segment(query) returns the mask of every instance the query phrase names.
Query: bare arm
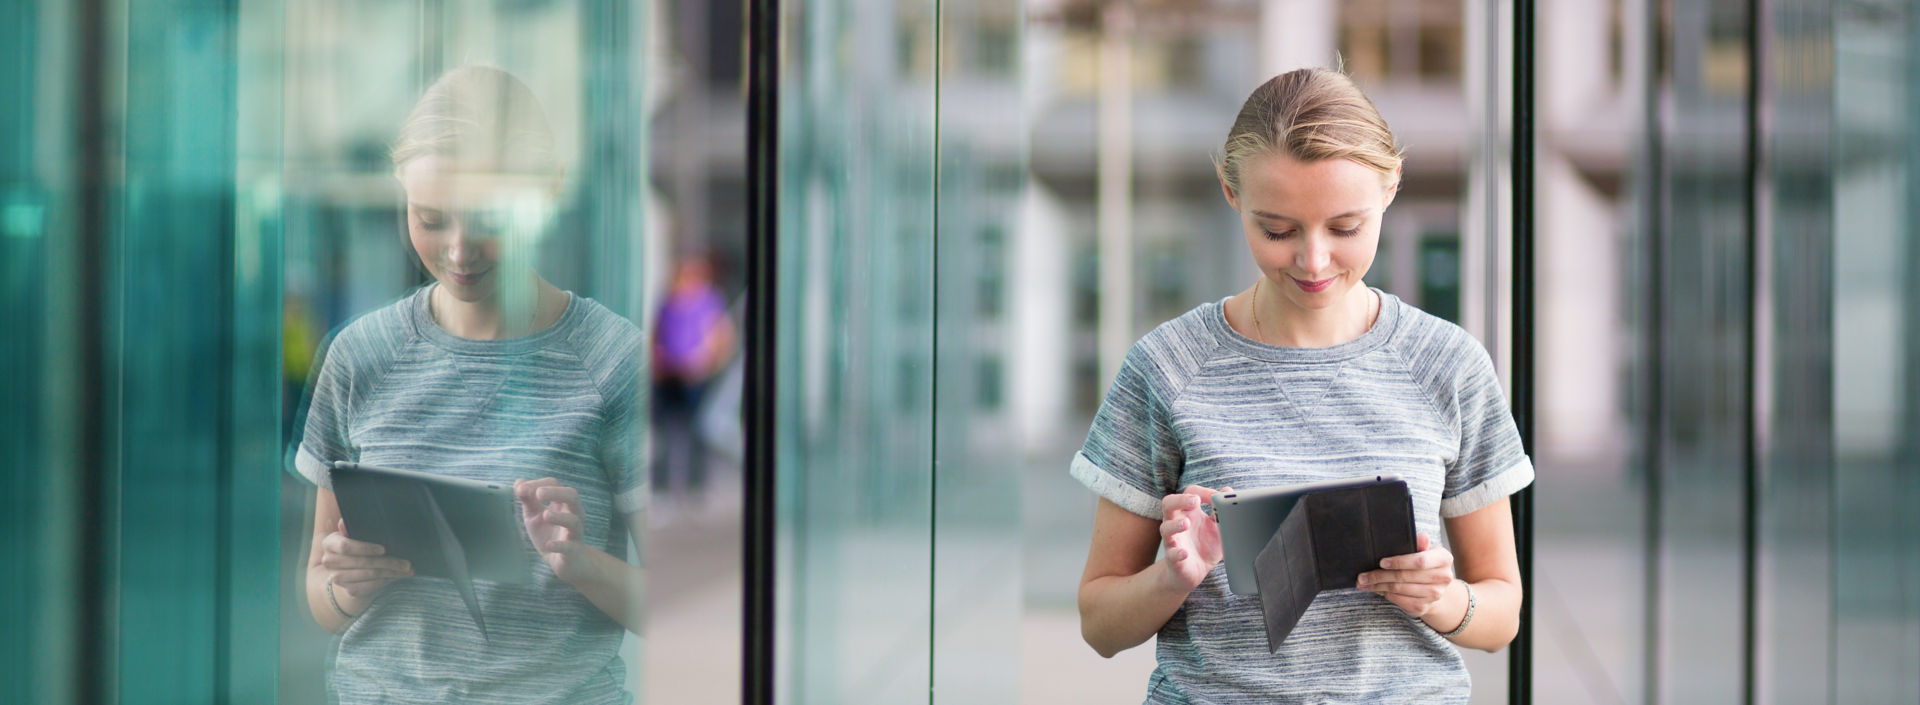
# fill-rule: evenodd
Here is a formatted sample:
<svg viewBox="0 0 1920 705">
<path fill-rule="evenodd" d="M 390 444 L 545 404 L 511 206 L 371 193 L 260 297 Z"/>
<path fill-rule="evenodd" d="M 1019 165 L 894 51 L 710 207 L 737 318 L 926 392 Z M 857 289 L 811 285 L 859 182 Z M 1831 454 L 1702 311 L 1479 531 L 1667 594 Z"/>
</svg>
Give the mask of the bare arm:
<svg viewBox="0 0 1920 705">
<path fill-rule="evenodd" d="M 1472 584 L 1475 613 L 1465 629 L 1450 639 L 1457 645 L 1493 652 L 1504 648 L 1517 634 L 1519 609 L 1523 596 L 1508 499 L 1504 499 L 1470 514 L 1445 521 L 1452 548 L 1429 546 L 1427 536 L 1420 536 L 1420 552 L 1388 558 L 1383 569 L 1363 574 L 1359 587 L 1379 592 L 1407 613 L 1423 620 L 1428 626 L 1443 634 L 1461 626 L 1469 604 L 1467 591 L 1461 581 Z"/>
<path fill-rule="evenodd" d="M 1517 636 L 1520 607 L 1525 596 L 1519 570 L 1509 499 L 1502 500 L 1467 515 L 1445 520 L 1449 539 L 1454 548 L 1458 577 L 1472 584 L 1476 600 L 1475 614 L 1467 629 L 1452 639 L 1458 645 L 1494 652 L 1504 648 Z M 1449 590 L 1450 595 L 1457 592 L 1458 612 L 1440 611 L 1442 615 L 1463 615 L 1465 610 L 1464 590 Z M 1428 623 L 1448 631 L 1459 625 L 1457 616 L 1449 623 L 1444 619 L 1428 619 Z"/>
<path fill-rule="evenodd" d="M 577 492 L 549 477 L 529 482 L 517 481 L 515 490 L 520 499 L 529 537 L 558 577 L 572 585 L 596 607 L 627 629 L 639 634 L 644 622 L 645 604 L 643 573 L 641 568 L 627 562 L 623 556 L 614 556 L 583 541 L 584 529 L 580 517 Z M 636 512 L 627 516 L 626 524 L 636 547 L 643 546 L 644 515 Z"/>
<path fill-rule="evenodd" d="M 384 556 L 384 548 L 379 545 L 348 539 L 335 495 L 329 489 L 317 489 L 315 504 L 315 521 L 304 586 L 308 606 L 316 622 L 330 632 L 339 632 L 349 623 L 366 609 L 375 594 L 391 580 L 412 575 L 411 568 L 406 561 Z M 333 580 L 332 601 L 328 597 L 328 581 Z M 337 601 L 339 610 L 332 605 Z"/>
<path fill-rule="evenodd" d="M 1152 637 L 1182 605 L 1186 598 L 1222 558 L 1216 522 L 1199 511 L 1202 500 L 1212 494 L 1211 488 L 1189 487 L 1186 493 L 1166 496 L 1162 501 L 1164 518 L 1159 522 L 1133 513 L 1103 498 L 1099 500 L 1089 554 L 1078 595 L 1084 640 L 1107 659 Z M 1154 555 L 1163 544 L 1168 550 L 1157 562 Z"/>
</svg>

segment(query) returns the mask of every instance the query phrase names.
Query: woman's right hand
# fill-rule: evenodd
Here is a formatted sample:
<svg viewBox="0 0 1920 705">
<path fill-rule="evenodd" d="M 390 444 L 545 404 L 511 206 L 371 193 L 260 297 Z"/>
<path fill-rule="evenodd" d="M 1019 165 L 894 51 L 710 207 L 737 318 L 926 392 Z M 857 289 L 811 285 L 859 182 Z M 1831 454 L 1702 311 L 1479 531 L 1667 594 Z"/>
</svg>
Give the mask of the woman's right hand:
<svg viewBox="0 0 1920 705">
<path fill-rule="evenodd" d="M 1198 586 L 1223 558 L 1223 550 L 1217 520 L 1201 511 L 1202 502 L 1209 503 L 1216 490 L 1198 485 L 1189 485 L 1182 493 L 1167 495 L 1162 499 L 1163 517 L 1160 528 L 1167 572 L 1179 589 L 1189 591 Z"/>
<path fill-rule="evenodd" d="M 321 565 L 329 570 L 336 599 L 344 603 L 348 598 L 363 607 L 383 588 L 393 580 L 413 575 L 410 563 L 402 559 L 386 556 L 383 545 L 349 539 L 343 519 L 337 523 L 337 530 L 327 535 L 321 542 L 322 552 Z"/>
</svg>

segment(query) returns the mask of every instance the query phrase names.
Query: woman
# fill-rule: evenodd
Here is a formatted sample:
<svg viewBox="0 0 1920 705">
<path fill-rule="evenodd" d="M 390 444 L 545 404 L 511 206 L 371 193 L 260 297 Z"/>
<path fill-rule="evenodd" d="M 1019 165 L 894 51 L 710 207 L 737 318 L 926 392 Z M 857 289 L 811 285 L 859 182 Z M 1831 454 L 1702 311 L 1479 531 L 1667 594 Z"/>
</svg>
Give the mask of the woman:
<svg viewBox="0 0 1920 705">
<path fill-rule="evenodd" d="M 488 68 L 462 68 L 437 80 L 407 117 L 391 155 L 406 198 L 407 240 L 433 281 L 403 299 L 352 321 L 330 343 L 315 384 L 295 468 L 318 487 L 305 595 L 315 620 L 339 636 L 329 685 L 342 702 L 628 703 L 618 651 L 626 629 L 640 625 L 640 570 L 624 560 L 628 535 L 637 542 L 646 490 L 635 428 L 639 338 L 637 327 L 598 304 L 554 287 L 531 268 L 532 243 L 549 224 L 562 175 L 547 122 L 529 89 L 507 73 Z M 526 531 L 532 582 L 517 586 L 475 581 L 487 633 L 483 635 L 449 580 L 420 577 L 378 545 L 353 539 L 330 488 L 327 468 L 340 459 L 513 485 Z"/>
<path fill-rule="evenodd" d="M 1253 92 L 1236 118 L 1217 168 L 1226 200 L 1237 211 L 1259 276 L 1244 291 L 1160 325 L 1131 349 L 1070 471 L 1100 497 L 1079 599 L 1084 639 L 1105 657 L 1158 636 L 1158 664 L 1148 688 L 1147 702 L 1467 702 L 1471 684 L 1455 646 L 1497 651 L 1515 636 L 1522 593 L 1507 498 L 1534 477 L 1490 361 L 1482 347 L 1461 329 L 1362 282 L 1376 254 L 1382 215 L 1399 188 L 1401 161 L 1387 125 L 1346 76 L 1324 69 L 1304 69 L 1277 76 Z M 1246 489 L 1390 472 L 1406 479 L 1413 497 L 1419 552 L 1390 558 L 1351 588 L 1321 592 L 1275 655 L 1268 652 L 1258 598 L 1227 590 L 1218 526 L 1200 508 L 1217 489 Z M 1443 522 L 1448 542 L 1434 541 Z"/>
</svg>

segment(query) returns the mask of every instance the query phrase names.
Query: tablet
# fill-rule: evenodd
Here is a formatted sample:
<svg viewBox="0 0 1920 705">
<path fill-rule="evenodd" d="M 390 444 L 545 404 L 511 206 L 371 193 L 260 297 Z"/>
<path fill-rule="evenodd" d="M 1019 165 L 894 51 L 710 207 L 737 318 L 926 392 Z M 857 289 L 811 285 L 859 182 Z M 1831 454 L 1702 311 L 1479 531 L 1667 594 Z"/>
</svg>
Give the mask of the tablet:
<svg viewBox="0 0 1920 705">
<path fill-rule="evenodd" d="M 339 461 L 332 464 L 330 479 L 350 538 L 382 545 L 388 555 L 411 561 L 416 576 L 447 578 L 462 582 L 473 579 L 505 583 L 525 583 L 531 581 L 533 552 L 525 536 L 511 486 L 429 473 Z"/>
<path fill-rule="evenodd" d="M 1255 572 L 1255 562 L 1300 498 L 1317 492 L 1402 482 L 1400 475 L 1380 474 L 1253 490 L 1215 493 L 1212 497 L 1213 511 L 1219 526 L 1230 591 L 1237 595 L 1258 595 Z M 1405 512 L 1410 526 L 1411 512 L 1409 499 Z"/>
</svg>

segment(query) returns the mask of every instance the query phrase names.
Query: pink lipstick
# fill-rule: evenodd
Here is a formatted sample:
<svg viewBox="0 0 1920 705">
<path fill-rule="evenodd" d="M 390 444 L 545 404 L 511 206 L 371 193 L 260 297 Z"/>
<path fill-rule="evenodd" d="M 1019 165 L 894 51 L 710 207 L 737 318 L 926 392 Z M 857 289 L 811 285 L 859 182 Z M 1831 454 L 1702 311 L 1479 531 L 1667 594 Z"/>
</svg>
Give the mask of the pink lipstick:
<svg viewBox="0 0 1920 705">
<path fill-rule="evenodd" d="M 1313 281 L 1308 281 L 1292 278 L 1298 287 L 1304 291 L 1310 293 L 1315 293 L 1323 291 L 1329 288 L 1336 278 L 1328 278 L 1323 280 Z"/>
</svg>

